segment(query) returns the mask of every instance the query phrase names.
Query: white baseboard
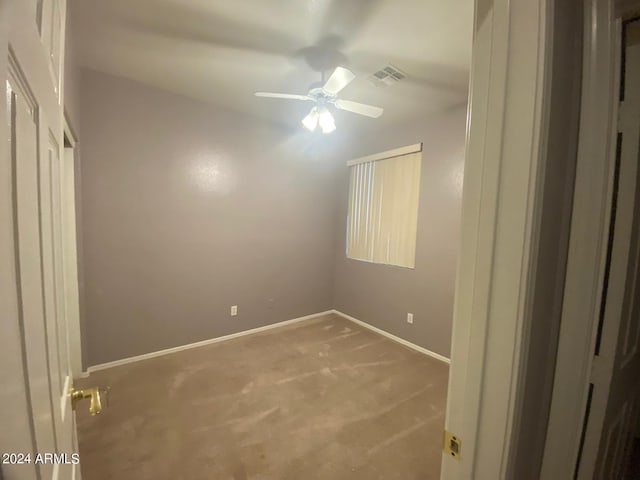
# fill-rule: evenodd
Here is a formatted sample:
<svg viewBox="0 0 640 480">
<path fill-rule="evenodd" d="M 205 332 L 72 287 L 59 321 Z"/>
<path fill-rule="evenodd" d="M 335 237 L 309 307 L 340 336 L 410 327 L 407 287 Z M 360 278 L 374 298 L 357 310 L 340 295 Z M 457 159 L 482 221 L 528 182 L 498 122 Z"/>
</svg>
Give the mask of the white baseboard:
<svg viewBox="0 0 640 480">
<path fill-rule="evenodd" d="M 333 313 L 361 326 L 377 333 L 416 351 L 446 363 L 450 365 L 450 359 L 441 355 L 419 346 L 337 310 L 334 309 L 318 313 L 292 319 L 260 327 L 202 341 L 131 357 L 88 367 L 87 371 L 78 375 L 77 378 L 85 378 L 94 372 L 170 354 L 186 350 L 216 343 L 270 330 L 276 328 L 316 318 Z"/>
<path fill-rule="evenodd" d="M 385 331 L 337 310 L 333 310 L 332 312 L 348 320 L 388 338 L 392 340 L 416 351 L 432 357 L 445 363 L 450 364 L 450 359 L 441 355 L 396 336 Z"/>
<path fill-rule="evenodd" d="M 101 364 L 90 366 L 87 370 L 87 375 L 97 371 L 108 369 L 114 367 L 141 361 L 190 349 L 204 346 L 244 336 L 266 331 L 272 329 L 308 320 L 333 313 L 334 309 L 322 312 L 313 314 L 271 324 L 265 326 L 239 332 L 198 342 L 162 350 Z"/>
</svg>

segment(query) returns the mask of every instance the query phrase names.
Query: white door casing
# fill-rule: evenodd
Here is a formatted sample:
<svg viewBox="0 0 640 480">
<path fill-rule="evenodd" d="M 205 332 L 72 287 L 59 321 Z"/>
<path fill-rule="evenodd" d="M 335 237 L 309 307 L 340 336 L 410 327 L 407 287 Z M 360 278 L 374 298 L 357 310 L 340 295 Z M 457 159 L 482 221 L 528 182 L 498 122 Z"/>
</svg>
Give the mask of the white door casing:
<svg viewBox="0 0 640 480">
<path fill-rule="evenodd" d="M 544 163 L 542 159 L 547 125 L 546 104 L 549 100 L 548 83 L 551 35 L 549 2 L 494 0 L 476 0 L 469 114 L 462 215 L 461 245 L 457 279 L 446 429 L 461 439 L 461 455 L 457 458 L 444 455 L 441 478 L 448 480 L 506 478 L 509 462 L 518 406 L 516 401 L 524 359 L 523 350 L 526 346 L 535 268 Z"/>
<path fill-rule="evenodd" d="M 65 120 L 65 137 L 70 146 L 64 146 L 64 157 L 61 163 L 62 167 L 61 177 L 62 183 L 62 215 L 64 256 L 65 290 L 65 306 L 66 310 L 70 368 L 74 378 L 83 375 L 82 364 L 80 323 L 78 275 L 76 225 L 76 187 L 75 156 L 76 140 L 71 128 Z"/>
<path fill-rule="evenodd" d="M 589 0 L 585 8 L 582 100 L 578 156 L 568 260 L 553 393 L 541 475 L 542 479 L 572 478 L 575 470 L 589 388 L 589 379 L 602 286 L 613 174 L 613 155 L 615 148 L 613 127 L 616 113 L 618 58 L 619 47 L 617 39 L 619 31 L 615 24 L 613 0 Z"/>
<path fill-rule="evenodd" d="M 638 253 L 637 220 L 638 150 L 640 107 L 638 100 L 638 52 L 635 59 L 627 57 L 624 106 L 619 108 L 622 50 L 621 15 L 631 7 L 638 8 L 640 2 L 622 2 L 591 0 L 585 14 L 585 40 L 580 145 L 572 226 L 562 319 L 552 403 L 541 478 L 552 480 L 559 478 L 619 478 L 638 410 L 638 328 Z"/>
</svg>

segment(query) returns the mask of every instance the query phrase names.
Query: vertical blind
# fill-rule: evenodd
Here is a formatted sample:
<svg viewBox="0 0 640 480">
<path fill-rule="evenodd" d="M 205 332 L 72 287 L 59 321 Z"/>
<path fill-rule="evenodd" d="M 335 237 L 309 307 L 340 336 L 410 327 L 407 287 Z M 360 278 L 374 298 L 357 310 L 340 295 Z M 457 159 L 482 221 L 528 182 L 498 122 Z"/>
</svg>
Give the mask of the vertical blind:
<svg viewBox="0 0 640 480">
<path fill-rule="evenodd" d="M 350 167 L 350 180 L 347 228 L 347 254 L 349 258 L 410 268 L 414 268 L 417 230 L 417 222 L 421 161 L 421 151 L 379 160 L 356 163 Z"/>
</svg>

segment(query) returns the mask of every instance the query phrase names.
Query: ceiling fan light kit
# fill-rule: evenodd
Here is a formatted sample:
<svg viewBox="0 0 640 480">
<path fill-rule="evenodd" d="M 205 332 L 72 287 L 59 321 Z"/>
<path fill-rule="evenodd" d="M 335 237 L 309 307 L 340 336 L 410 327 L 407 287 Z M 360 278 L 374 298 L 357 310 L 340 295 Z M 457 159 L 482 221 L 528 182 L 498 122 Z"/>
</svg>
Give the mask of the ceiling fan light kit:
<svg viewBox="0 0 640 480">
<path fill-rule="evenodd" d="M 261 97 L 308 101 L 316 103 L 309 113 L 302 121 L 303 126 L 313 132 L 319 124 L 324 135 L 336 130 L 335 119 L 326 105 L 332 105 L 338 109 L 377 119 L 383 112 L 382 108 L 352 101 L 339 99 L 336 95 L 356 78 L 353 72 L 343 67 L 337 67 L 322 87 L 311 89 L 307 95 L 289 94 L 265 92 L 256 92 L 254 96 Z"/>
<path fill-rule="evenodd" d="M 325 106 L 321 111 L 319 117 L 319 122 L 322 132 L 326 134 L 330 133 L 336 130 L 335 120 L 333 116 Z"/>
<path fill-rule="evenodd" d="M 303 126 L 311 132 L 315 131 L 316 127 L 320 125 L 322 133 L 327 134 L 335 131 L 336 127 L 334 118 L 330 111 L 325 106 L 317 107 L 319 106 L 314 106 L 306 117 L 302 121 Z"/>
<path fill-rule="evenodd" d="M 319 119 L 318 109 L 314 106 L 306 117 L 302 121 L 303 126 L 310 131 L 314 131 L 318 123 Z"/>
</svg>

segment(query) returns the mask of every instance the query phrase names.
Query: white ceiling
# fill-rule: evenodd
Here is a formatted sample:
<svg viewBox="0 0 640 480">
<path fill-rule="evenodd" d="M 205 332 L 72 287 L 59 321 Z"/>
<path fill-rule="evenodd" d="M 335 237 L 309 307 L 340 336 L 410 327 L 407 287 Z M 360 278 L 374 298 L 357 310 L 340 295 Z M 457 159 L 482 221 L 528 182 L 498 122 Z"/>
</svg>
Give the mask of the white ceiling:
<svg viewBox="0 0 640 480">
<path fill-rule="evenodd" d="M 319 63 L 331 69 L 338 64 L 351 68 L 359 77 L 342 91 L 341 97 L 385 107 L 385 115 L 376 120 L 339 111 L 335 121 L 367 129 L 374 121 L 378 127 L 444 110 L 466 101 L 471 51 L 473 0 L 72 0 L 70 4 L 78 62 L 86 67 L 127 78 L 261 118 L 270 118 L 285 124 L 296 125 L 309 109 L 308 103 L 252 97 L 255 90 L 306 94 L 310 84 L 320 80 Z M 367 77 L 390 62 L 408 74 L 408 79 L 387 88 L 375 87 Z"/>
</svg>

